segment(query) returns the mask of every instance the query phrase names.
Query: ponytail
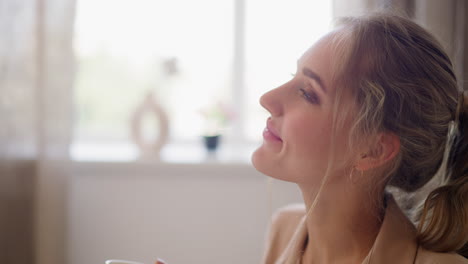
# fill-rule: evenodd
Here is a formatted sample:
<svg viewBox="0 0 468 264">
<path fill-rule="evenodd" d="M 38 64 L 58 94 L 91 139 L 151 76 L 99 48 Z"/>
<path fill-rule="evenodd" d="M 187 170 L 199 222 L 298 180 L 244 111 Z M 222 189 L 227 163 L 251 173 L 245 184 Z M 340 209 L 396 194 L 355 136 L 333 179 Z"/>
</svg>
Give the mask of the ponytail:
<svg viewBox="0 0 468 264">
<path fill-rule="evenodd" d="M 418 239 L 420 244 L 429 250 L 441 252 L 448 252 L 455 251 L 468 259 L 468 92 L 464 92 L 459 95 L 457 110 L 455 114 L 454 122 L 455 132 L 453 139 L 453 143 L 448 143 L 448 155 L 445 166 L 446 166 L 447 184 L 436 189 L 429 194 L 425 202 L 419 223 L 419 234 Z M 452 139 L 449 132 L 448 142 Z"/>
</svg>

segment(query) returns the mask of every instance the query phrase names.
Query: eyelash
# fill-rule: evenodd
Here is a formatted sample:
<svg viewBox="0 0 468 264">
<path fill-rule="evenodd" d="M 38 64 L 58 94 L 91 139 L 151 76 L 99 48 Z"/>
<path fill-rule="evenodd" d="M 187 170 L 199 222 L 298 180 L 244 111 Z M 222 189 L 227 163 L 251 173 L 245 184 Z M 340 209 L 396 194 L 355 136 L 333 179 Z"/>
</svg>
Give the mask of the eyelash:
<svg viewBox="0 0 468 264">
<path fill-rule="evenodd" d="M 313 104 L 320 104 L 320 100 L 318 96 L 315 92 L 307 92 L 304 88 L 300 88 L 299 90 L 301 93 L 302 97 L 308 101 L 309 102 Z"/>
</svg>

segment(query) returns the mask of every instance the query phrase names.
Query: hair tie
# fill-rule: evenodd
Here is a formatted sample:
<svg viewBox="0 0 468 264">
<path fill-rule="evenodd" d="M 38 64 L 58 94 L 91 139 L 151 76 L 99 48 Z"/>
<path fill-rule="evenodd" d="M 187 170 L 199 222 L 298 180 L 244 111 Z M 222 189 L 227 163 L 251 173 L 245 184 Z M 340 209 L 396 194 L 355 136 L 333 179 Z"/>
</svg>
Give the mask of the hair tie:
<svg viewBox="0 0 468 264">
<path fill-rule="evenodd" d="M 449 171 L 447 167 L 449 155 L 453 146 L 455 142 L 455 138 L 458 136 L 459 132 L 460 120 L 460 116 L 463 112 L 465 108 L 468 108 L 468 92 L 461 90 L 463 91 L 459 91 L 458 97 L 458 101 L 456 110 L 455 115 L 455 119 L 450 121 L 448 125 L 447 139 L 441 167 L 443 169 L 445 176 L 445 181 L 449 180 L 450 175 L 448 175 Z"/>
</svg>

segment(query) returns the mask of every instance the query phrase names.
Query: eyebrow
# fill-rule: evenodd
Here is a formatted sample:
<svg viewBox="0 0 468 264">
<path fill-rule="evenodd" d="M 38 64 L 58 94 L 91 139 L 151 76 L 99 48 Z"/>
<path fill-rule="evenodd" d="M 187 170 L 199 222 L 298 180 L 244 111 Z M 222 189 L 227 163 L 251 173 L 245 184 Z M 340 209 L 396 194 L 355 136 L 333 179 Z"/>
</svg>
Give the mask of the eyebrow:
<svg viewBox="0 0 468 264">
<path fill-rule="evenodd" d="M 328 93 L 327 92 L 326 88 L 319 75 L 308 68 L 304 67 L 302 70 L 303 74 L 308 77 L 315 80 L 319 85 L 323 91 L 324 93 Z"/>
</svg>

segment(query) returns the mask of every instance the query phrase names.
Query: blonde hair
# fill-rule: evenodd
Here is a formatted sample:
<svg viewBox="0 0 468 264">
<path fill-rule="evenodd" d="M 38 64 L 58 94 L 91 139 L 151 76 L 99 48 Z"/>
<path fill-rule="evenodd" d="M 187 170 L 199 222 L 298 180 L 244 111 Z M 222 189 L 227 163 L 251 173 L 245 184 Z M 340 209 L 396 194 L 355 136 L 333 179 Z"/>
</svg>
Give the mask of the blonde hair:
<svg viewBox="0 0 468 264">
<path fill-rule="evenodd" d="M 335 53 L 333 82 L 338 92 L 350 91 L 355 100 L 355 121 L 350 131 L 349 149 L 354 149 L 358 146 L 366 144 L 380 132 L 393 133 L 399 137 L 401 146 L 399 154 L 388 165 L 382 179 L 383 185 L 394 186 L 408 193 L 415 193 L 428 183 L 437 173 L 444 177 L 444 185 L 437 188 L 429 194 L 415 221 L 419 226 L 418 242 L 424 247 L 432 251 L 445 252 L 455 251 L 468 257 L 468 111 L 457 88 L 457 81 L 449 58 L 437 40 L 425 30 L 410 20 L 396 15 L 385 13 L 378 13 L 367 16 L 344 19 L 335 33 L 333 44 Z M 457 100 L 459 107 L 457 112 Z"/>
</svg>

